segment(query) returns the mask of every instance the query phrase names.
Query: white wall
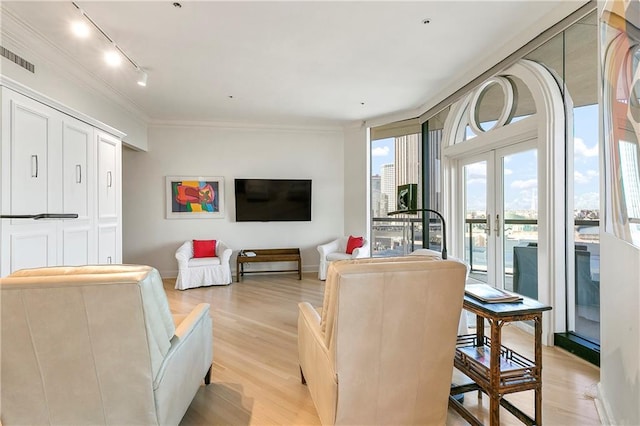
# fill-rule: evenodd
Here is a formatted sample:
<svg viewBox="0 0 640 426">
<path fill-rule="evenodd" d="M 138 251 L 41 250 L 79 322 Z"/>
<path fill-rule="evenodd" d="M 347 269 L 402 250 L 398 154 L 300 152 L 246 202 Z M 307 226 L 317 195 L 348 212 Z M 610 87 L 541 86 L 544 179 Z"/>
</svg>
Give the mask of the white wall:
<svg viewBox="0 0 640 426">
<path fill-rule="evenodd" d="M 345 235 L 355 235 L 353 236 L 369 235 L 368 217 L 369 207 L 368 181 L 369 173 L 367 150 L 366 127 L 358 125 L 358 126 L 345 128 L 344 133 L 344 153 L 345 159 L 344 170 L 345 179 L 344 188 L 344 207 Z"/>
<path fill-rule="evenodd" d="M 117 95 L 107 87 L 88 76 L 86 72 L 63 58 L 51 45 L 44 41 L 29 28 L 15 19 L 12 15 L 2 8 L 0 3 L 2 24 L 0 28 L 3 46 L 35 65 L 35 73 L 30 72 L 3 57 L 0 57 L 0 68 L 1 74 L 92 118 L 127 134 L 122 141 L 136 149 L 147 150 L 147 118 L 130 103 Z"/>
<path fill-rule="evenodd" d="M 178 273 L 174 252 L 182 242 L 192 239 L 221 239 L 234 249 L 232 269 L 235 269 L 235 257 L 239 249 L 277 248 L 296 247 L 301 248 L 303 271 L 317 271 L 318 261 L 317 245 L 344 234 L 344 137 L 341 129 L 302 129 L 208 127 L 151 126 L 149 130 L 149 152 L 123 151 L 123 259 L 125 263 L 137 263 L 155 266 L 165 277 L 174 277 Z M 234 180 L 240 178 L 312 178 L 312 222 L 235 222 Z M 206 176 L 222 176 L 225 180 L 225 193 L 226 217 L 219 219 L 165 219 L 165 179 L 167 175 Z"/>
<path fill-rule="evenodd" d="M 599 387 L 601 399 L 604 403 L 607 416 L 611 424 L 628 425 L 640 425 L 640 253 L 640 249 L 605 232 L 601 232 L 601 273 L 600 277 L 601 319 L 601 379 Z"/>
</svg>

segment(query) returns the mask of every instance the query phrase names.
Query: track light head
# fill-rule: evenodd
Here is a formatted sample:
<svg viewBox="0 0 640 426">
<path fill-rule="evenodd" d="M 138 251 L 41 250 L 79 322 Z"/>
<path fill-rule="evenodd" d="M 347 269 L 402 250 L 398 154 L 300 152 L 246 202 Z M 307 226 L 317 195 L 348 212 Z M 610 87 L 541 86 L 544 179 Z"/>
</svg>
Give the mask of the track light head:
<svg viewBox="0 0 640 426">
<path fill-rule="evenodd" d="M 139 86 L 146 87 L 147 84 L 148 74 L 141 69 L 138 72 L 138 76 L 137 83 Z"/>
</svg>

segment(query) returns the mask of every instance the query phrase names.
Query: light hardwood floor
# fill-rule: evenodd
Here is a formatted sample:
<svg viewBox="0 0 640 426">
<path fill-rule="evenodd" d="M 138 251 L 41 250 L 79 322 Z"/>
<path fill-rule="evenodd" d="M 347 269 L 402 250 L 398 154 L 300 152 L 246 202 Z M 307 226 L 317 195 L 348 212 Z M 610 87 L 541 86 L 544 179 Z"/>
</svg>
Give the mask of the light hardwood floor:
<svg viewBox="0 0 640 426">
<path fill-rule="evenodd" d="M 307 389 L 300 381 L 297 353 L 297 303 L 305 300 L 316 306 L 321 306 L 324 283 L 316 279 L 316 274 L 305 273 L 301 282 L 295 274 L 253 275 L 228 286 L 217 286 L 179 291 L 174 289 L 175 280 L 168 279 L 163 281 L 173 313 L 188 313 L 197 303 L 210 303 L 213 323 L 214 360 L 211 385 L 201 387 L 182 421 L 181 425 L 319 425 L 319 419 Z M 592 396 L 599 378 L 599 369 L 558 348 L 544 347 L 543 352 L 543 425 L 596 425 L 600 424 Z M 503 334 L 503 343 L 525 356 L 532 357 L 531 337 L 513 325 L 506 325 Z M 479 402 L 475 392 L 465 395 L 465 405 L 483 421 L 488 421 L 486 396 Z M 509 400 L 529 413 L 533 413 L 533 397 L 531 391 L 507 396 Z M 466 425 L 465 421 L 450 409 L 447 425 Z M 501 410 L 501 425 L 521 424 L 506 411 Z M 455 380 L 459 382 L 465 379 L 455 375 Z"/>
</svg>

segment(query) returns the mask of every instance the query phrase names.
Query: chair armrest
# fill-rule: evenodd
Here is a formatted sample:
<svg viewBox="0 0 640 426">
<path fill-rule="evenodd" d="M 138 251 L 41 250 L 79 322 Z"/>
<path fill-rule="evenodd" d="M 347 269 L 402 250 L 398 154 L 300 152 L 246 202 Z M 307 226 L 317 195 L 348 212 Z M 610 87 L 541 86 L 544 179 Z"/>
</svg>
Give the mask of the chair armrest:
<svg viewBox="0 0 640 426">
<path fill-rule="evenodd" d="M 232 249 L 227 246 L 226 244 L 221 241 L 219 241 L 216 249 L 216 253 L 217 255 L 220 259 L 221 264 L 225 265 L 229 264 L 232 253 Z"/>
<path fill-rule="evenodd" d="M 171 340 L 171 346 L 158 373 L 154 385 L 154 389 L 158 386 L 165 374 L 166 370 L 170 369 L 173 360 L 178 358 L 178 354 L 188 341 L 191 335 L 199 328 L 203 326 L 209 330 L 207 333 L 211 336 L 211 319 L 209 316 L 210 305 L 206 303 L 200 303 L 177 325 L 173 338 Z M 212 349 L 211 345 L 208 345 L 211 353 Z"/>
<path fill-rule="evenodd" d="M 153 382 L 153 386 L 158 424 L 165 425 L 178 425 L 196 394 L 212 364 L 213 359 L 212 322 L 209 312 L 210 304 L 199 304 L 180 322 L 171 341 L 171 346 L 163 361 L 162 365 Z"/>
<path fill-rule="evenodd" d="M 328 349 L 324 342 L 324 338 L 321 332 L 320 326 L 321 318 L 317 311 L 313 308 L 311 304 L 307 302 L 303 302 L 298 304 L 299 310 L 299 314 L 300 318 L 304 323 L 317 343 L 323 350 L 324 354 L 328 354 Z"/>
<path fill-rule="evenodd" d="M 177 260 L 180 268 L 186 268 L 189 260 L 192 256 L 192 252 L 191 241 L 187 241 L 178 248 L 175 254 Z"/>
<path fill-rule="evenodd" d="M 339 239 L 335 240 L 325 244 L 321 245 L 318 246 L 317 249 L 320 254 L 321 258 L 325 258 L 327 254 L 338 251 L 339 245 Z"/>
<path fill-rule="evenodd" d="M 177 325 L 174 337 L 171 341 L 182 342 L 188 338 L 190 334 L 202 319 L 207 317 L 209 313 L 210 305 L 206 303 L 200 303 Z"/>
<path fill-rule="evenodd" d="M 368 244 L 366 244 L 361 247 L 357 248 L 354 249 L 352 253 L 352 258 L 360 258 L 369 257 L 370 255 L 370 250 Z"/>
</svg>

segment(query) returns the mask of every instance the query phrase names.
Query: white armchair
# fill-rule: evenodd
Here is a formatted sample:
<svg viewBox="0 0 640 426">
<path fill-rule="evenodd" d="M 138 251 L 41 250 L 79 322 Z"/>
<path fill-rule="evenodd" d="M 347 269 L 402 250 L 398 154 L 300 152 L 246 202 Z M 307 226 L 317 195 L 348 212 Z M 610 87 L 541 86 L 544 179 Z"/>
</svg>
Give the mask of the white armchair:
<svg viewBox="0 0 640 426">
<path fill-rule="evenodd" d="M 233 251 L 223 242 L 217 239 L 215 251 L 216 257 L 206 257 L 194 258 L 193 241 L 190 240 L 181 245 L 176 252 L 175 256 L 178 262 L 179 269 L 175 287 L 176 289 L 183 290 L 202 286 L 221 285 L 226 285 L 232 283 L 232 278 L 230 266 L 230 258 Z"/>
<path fill-rule="evenodd" d="M 355 248 L 351 254 L 346 253 L 347 245 L 349 237 L 345 236 L 337 239 L 325 244 L 317 246 L 317 249 L 320 255 L 318 278 L 321 280 L 325 280 L 329 263 L 333 261 L 370 257 L 370 252 L 369 243 L 365 237 L 363 246 L 359 248 Z"/>
</svg>

